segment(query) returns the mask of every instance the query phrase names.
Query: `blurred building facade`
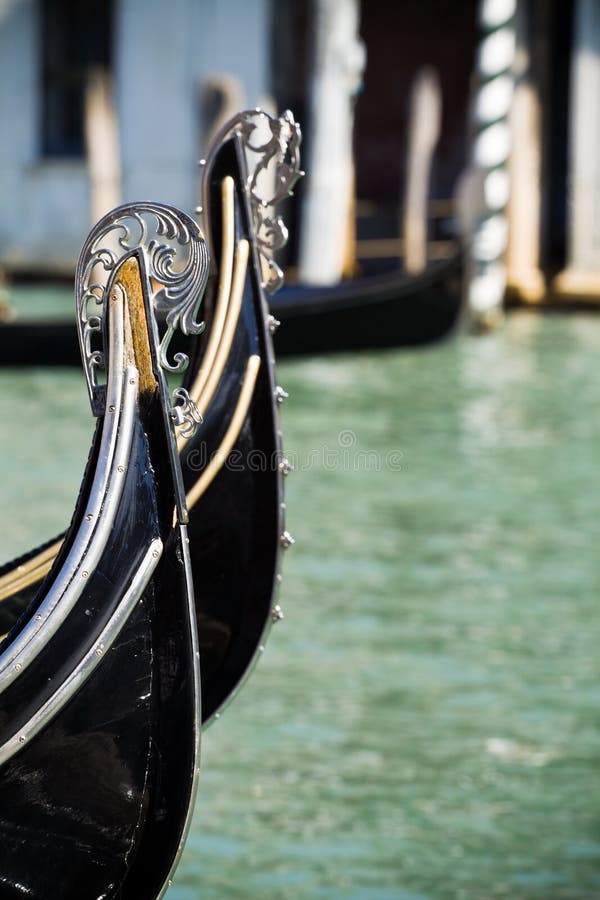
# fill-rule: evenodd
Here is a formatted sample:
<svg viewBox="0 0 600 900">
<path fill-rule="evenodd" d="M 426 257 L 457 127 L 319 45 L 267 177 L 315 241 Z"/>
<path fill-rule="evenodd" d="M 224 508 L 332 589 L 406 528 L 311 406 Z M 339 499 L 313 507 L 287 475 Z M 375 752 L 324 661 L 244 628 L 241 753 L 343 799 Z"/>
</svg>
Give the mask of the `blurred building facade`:
<svg viewBox="0 0 600 900">
<path fill-rule="evenodd" d="M 224 78 L 224 90 L 234 92 L 236 107 L 263 103 L 269 87 L 269 47 L 270 25 L 268 0 L 173 0 L 169 3 L 151 0 L 0 0 L 0 266 L 17 271 L 70 271 L 94 214 L 88 142 L 98 132 L 88 120 L 86 142 L 86 96 L 89 107 L 91 77 L 104 76 L 108 91 L 98 105 L 97 115 L 109 120 L 113 111 L 117 159 L 102 161 L 103 154 L 112 152 L 110 142 L 97 157 L 97 169 L 114 182 L 105 186 L 107 195 L 121 202 L 151 198 L 192 210 L 199 200 L 197 163 L 213 113 L 205 107 L 212 88 Z"/>
<path fill-rule="evenodd" d="M 600 298 L 596 248 L 600 241 L 600 167 L 596 136 L 600 121 L 595 106 L 600 89 L 600 0 L 515 0 L 468 0 L 458 5 L 429 0 L 391 5 L 385 0 L 176 0 L 167 5 L 151 0 L 0 0 L 0 266 L 10 271 L 71 271 L 88 226 L 105 204 L 151 198 L 193 209 L 198 202 L 199 175 L 196 163 L 217 114 L 216 98 L 230 98 L 232 108 L 269 104 L 292 109 L 304 128 L 307 177 L 297 188 L 300 199 L 310 192 L 310 156 L 315 137 L 315 51 L 326 8 L 355 3 L 359 33 L 367 52 L 362 82 L 345 101 L 352 105 L 355 197 L 349 207 L 355 229 L 352 251 L 356 272 L 403 263 L 402 213 L 410 171 L 411 88 L 426 67 L 437 72 L 441 95 L 441 127 L 430 170 L 428 239 L 430 255 L 443 255 L 457 232 L 455 199 L 462 172 L 474 162 L 477 73 L 481 58 L 483 12 L 493 21 L 503 4 L 516 8 L 510 77 L 514 84 L 506 117 L 511 133 L 505 262 L 509 296 L 533 303 L 551 297 Z M 288 213 L 293 241 L 288 258 L 294 263 L 301 243 L 300 202 Z M 345 50 L 336 48 L 338 69 L 345 68 Z"/>
</svg>

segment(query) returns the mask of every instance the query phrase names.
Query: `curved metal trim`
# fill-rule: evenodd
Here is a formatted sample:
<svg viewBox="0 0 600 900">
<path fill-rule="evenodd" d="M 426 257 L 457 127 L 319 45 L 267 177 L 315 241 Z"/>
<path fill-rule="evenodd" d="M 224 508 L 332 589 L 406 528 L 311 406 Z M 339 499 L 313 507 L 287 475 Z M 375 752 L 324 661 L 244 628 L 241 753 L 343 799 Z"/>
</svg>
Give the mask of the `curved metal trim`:
<svg viewBox="0 0 600 900">
<path fill-rule="evenodd" d="M 107 410 L 104 421 L 98 467 L 93 481 L 88 510 L 57 579 L 28 623 L 0 656 L 0 693 L 29 665 L 56 632 L 80 596 L 90 571 L 97 565 L 114 521 L 123 486 L 123 475 L 129 459 L 138 386 L 137 368 L 131 367 L 123 368 L 121 363 L 110 366 L 107 396 Z M 120 294 L 115 293 L 109 331 L 111 359 L 121 361 L 123 357 L 123 306 Z"/>
<path fill-rule="evenodd" d="M 161 539 L 155 539 L 150 545 L 136 574 L 110 620 L 79 663 L 59 688 L 40 708 L 27 723 L 0 747 L 0 766 L 26 746 L 28 742 L 53 719 L 85 683 L 95 670 L 118 636 L 147 585 L 162 554 L 163 546 Z"/>
<path fill-rule="evenodd" d="M 197 701 L 194 705 L 194 763 L 188 808 L 186 818 L 182 830 L 178 847 L 169 872 L 156 900 L 161 900 L 172 883 L 173 875 L 178 865 L 189 831 L 193 815 L 198 788 L 202 718 L 201 713 L 201 686 L 200 657 L 193 578 L 189 547 L 189 541 L 186 524 L 179 524 L 183 559 L 185 571 L 186 593 L 190 627 L 190 637 L 192 648 L 192 672 L 195 696 Z"/>
</svg>

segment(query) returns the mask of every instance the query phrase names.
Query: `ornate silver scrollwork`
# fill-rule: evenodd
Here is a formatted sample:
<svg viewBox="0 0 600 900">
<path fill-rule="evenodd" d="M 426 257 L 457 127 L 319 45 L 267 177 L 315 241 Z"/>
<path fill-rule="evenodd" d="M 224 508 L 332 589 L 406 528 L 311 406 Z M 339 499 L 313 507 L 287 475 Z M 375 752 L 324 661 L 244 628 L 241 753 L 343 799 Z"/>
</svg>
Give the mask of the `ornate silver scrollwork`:
<svg viewBox="0 0 600 900">
<path fill-rule="evenodd" d="M 155 335 L 158 339 L 157 355 L 159 366 L 170 372 L 181 372 L 189 361 L 184 353 L 176 353 L 171 362 L 168 357 L 168 348 L 175 330 L 179 328 L 185 335 L 199 334 L 205 326 L 196 316 L 208 276 L 209 264 L 207 246 L 198 225 L 186 214 L 172 207 L 156 203 L 140 202 L 119 207 L 102 218 L 88 236 L 79 258 L 76 273 L 76 293 L 77 323 L 84 367 L 93 412 L 98 415 L 103 412 L 104 392 L 100 374 L 105 362 L 102 347 L 102 321 L 113 276 L 120 264 L 129 256 L 136 255 L 140 260 L 153 315 Z"/>
<path fill-rule="evenodd" d="M 171 408 L 171 417 L 174 423 L 175 427 L 179 429 L 180 436 L 186 440 L 192 437 L 196 432 L 199 426 L 203 422 L 203 418 L 198 407 L 191 397 L 186 389 L 182 387 L 174 388 L 173 395 L 173 404 Z"/>
<path fill-rule="evenodd" d="M 245 187 L 253 219 L 256 244 L 263 270 L 263 287 L 271 294 L 283 284 L 283 273 L 272 255 L 284 246 L 288 238 L 288 231 L 281 216 L 275 214 L 274 207 L 292 192 L 294 186 L 300 177 L 304 175 L 300 168 L 301 130 L 288 109 L 278 119 L 259 109 L 243 111 L 226 124 L 216 136 L 208 153 L 203 190 L 205 216 L 208 214 L 208 183 L 210 176 L 211 162 L 223 142 L 236 133 L 241 137 L 247 172 Z"/>
</svg>

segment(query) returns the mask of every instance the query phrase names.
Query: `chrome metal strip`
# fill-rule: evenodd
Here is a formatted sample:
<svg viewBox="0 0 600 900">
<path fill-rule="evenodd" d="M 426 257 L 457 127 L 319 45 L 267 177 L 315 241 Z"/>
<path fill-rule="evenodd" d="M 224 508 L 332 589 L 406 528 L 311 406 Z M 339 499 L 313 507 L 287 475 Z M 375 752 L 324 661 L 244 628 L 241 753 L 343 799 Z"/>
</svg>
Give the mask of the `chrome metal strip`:
<svg viewBox="0 0 600 900">
<path fill-rule="evenodd" d="M 173 882 L 173 875 L 178 864 L 187 838 L 194 810 L 198 786 L 198 781 L 200 769 L 201 708 L 200 658 L 193 577 L 189 548 L 189 541 L 186 524 L 179 524 L 186 583 L 186 595 L 191 633 L 193 675 L 194 691 L 197 701 L 194 708 L 194 762 L 192 782 L 188 808 L 177 851 L 174 857 L 171 868 L 157 899 L 161 900 Z"/>
<path fill-rule="evenodd" d="M 155 539 L 150 545 L 138 570 L 110 620 L 79 663 L 59 688 L 37 711 L 30 720 L 0 747 L 0 766 L 6 762 L 20 750 L 51 721 L 82 687 L 96 669 L 120 633 L 147 585 L 162 555 L 163 545 L 161 539 Z"/>
<path fill-rule="evenodd" d="M 123 485 L 123 477 L 129 457 L 138 387 L 138 373 L 135 367 L 122 368 L 123 348 L 123 302 L 115 302 L 110 319 L 109 338 L 111 357 L 115 362 L 110 368 L 107 396 L 108 401 L 102 436 L 99 460 L 90 495 L 88 510 L 79 528 L 77 536 L 57 579 L 34 615 L 0 657 L 0 694 L 37 655 L 56 632 L 80 596 L 91 570 L 97 565 L 113 524 Z"/>
</svg>

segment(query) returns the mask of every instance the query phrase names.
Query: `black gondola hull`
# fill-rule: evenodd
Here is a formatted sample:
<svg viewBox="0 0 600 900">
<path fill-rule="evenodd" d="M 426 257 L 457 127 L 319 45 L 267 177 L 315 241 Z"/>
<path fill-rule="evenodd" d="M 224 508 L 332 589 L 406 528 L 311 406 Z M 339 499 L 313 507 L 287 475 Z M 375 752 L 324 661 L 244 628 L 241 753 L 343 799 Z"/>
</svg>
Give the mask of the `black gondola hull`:
<svg viewBox="0 0 600 900">
<path fill-rule="evenodd" d="M 450 260 L 433 264 L 421 275 L 410 277 L 403 274 L 389 273 L 366 277 L 331 287 L 285 287 L 270 300 L 270 312 L 282 323 L 274 342 L 278 357 L 299 356 L 315 354 L 422 345 L 437 341 L 451 334 L 458 324 L 462 309 L 462 256 L 458 255 Z M 81 364 L 75 329 L 71 322 L 41 321 L 4 323 L 0 325 L 0 366 L 40 365 L 45 366 L 71 366 Z M 177 349 L 187 349 L 186 340 L 180 337 Z"/>
</svg>

